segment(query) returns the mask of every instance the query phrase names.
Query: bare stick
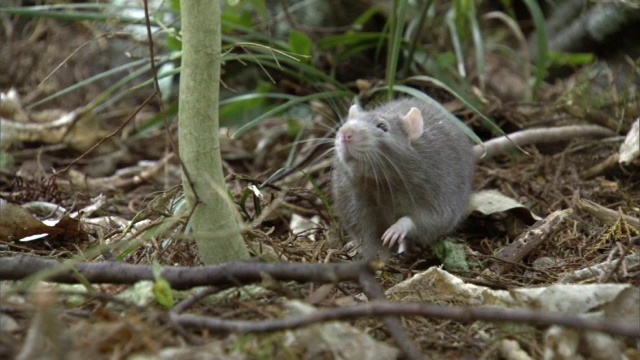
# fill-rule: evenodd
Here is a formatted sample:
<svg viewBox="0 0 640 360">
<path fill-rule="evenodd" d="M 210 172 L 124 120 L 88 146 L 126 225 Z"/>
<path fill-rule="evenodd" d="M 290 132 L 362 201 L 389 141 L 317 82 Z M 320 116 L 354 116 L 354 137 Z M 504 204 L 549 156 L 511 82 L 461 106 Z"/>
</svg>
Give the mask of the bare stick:
<svg viewBox="0 0 640 360">
<path fill-rule="evenodd" d="M 544 325 L 559 325 L 582 330 L 602 331 L 614 335 L 618 335 L 636 338 L 640 338 L 640 327 L 619 321 L 605 320 L 596 320 L 573 314 L 517 309 L 492 308 L 488 307 L 476 308 L 470 308 L 451 306 L 442 306 L 420 303 L 407 303 L 379 302 L 368 303 L 341 308 L 324 309 L 305 315 L 283 319 L 259 321 L 225 320 L 218 318 L 190 315 L 183 315 L 171 314 L 172 320 L 182 325 L 191 327 L 206 328 L 215 332 L 224 331 L 237 333 L 260 332 L 268 332 L 301 327 L 320 322 L 342 319 L 350 319 L 362 317 L 376 317 L 392 315 L 411 316 L 423 316 L 431 318 L 446 319 L 461 321 L 476 321 L 511 322 Z"/>
<path fill-rule="evenodd" d="M 580 177 L 586 179 L 590 179 L 602 174 L 609 169 L 615 166 L 618 166 L 620 154 L 618 153 L 614 153 L 604 160 L 583 171 L 580 172 Z"/>
<path fill-rule="evenodd" d="M 557 225 L 561 224 L 566 217 L 573 213 L 573 209 L 567 209 L 554 212 L 543 220 L 539 221 L 528 230 L 522 234 L 508 246 L 499 252 L 496 257 L 500 259 L 506 260 L 506 262 L 495 262 L 489 269 L 499 275 L 504 273 L 510 267 L 512 263 L 518 263 L 528 254 L 546 240 L 558 230 Z"/>
<path fill-rule="evenodd" d="M 263 263 L 239 261 L 200 267 L 163 267 L 162 276 L 168 281 L 173 289 L 186 289 L 198 286 L 217 285 L 215 286 L 238 285 L 259 282 L 263 279 L 264 273 L 278 280 L 311 281 L 323 283 L 336 283 L 342 281 L 358 281 L 360 272 L 372 270 L 368 262 L 357 262 L 341 264 L 308 264 L 282 263 Z M 146 265 L 137 265 L 120 262 L 79 263 L 63 263 L 53 260 L 31 256 L 17 256 L 19 257 L 0 258 L 0 280 L 19 280 L 35 274 L 41 271 L 49 271 L 41 277 L 49 281 L 64 283 L 80 283 L 79 278 L 75 273 L 92 283 L 133 284 L 141 280 L 153 280 L 152 266 Z"/>
<path fill-rule="evenodd" d="M 504 136 L 487 141 L 483 143 L 484 147 L 480 145 L 475 145 L 473 149 L 476 160 L 486 160 L 507 151 L 515 148 L 514 143 L 520 146 L 536 143 L 549 143 L 568 140 L 578 137 L 605 137 L 617 135 L 613 131 L 607 128 L 596 125 L 574 125 L 570 126 L 565 126 L 550 128 L 529 129 L 509 134 L 508 137 Z"/>
<path fill-rule="evenodd" d="M 577 206 L 578 210 L 584 211 L 590 214 L 598 219 L 608 226 L 613 226 L 617 222 L 621 215 L 621 214 L 616 211 L 609 209 L 598 204 L 594 202 L 584 199 L 579 199 Z M 636 229 L 640 229 L 640 219 L 627 215 L 622 214 L 623 219 Z"/>
<path fill-rule="evenodd" d="M 612 269 L 620 265 L 618 264 L 624 262 L 628 268 L 629 267 L 640 268 L 640 253 L 635 253 L 624 257 L 616 259 L 612 261 L 608 261 L 574 271 L 575 272 L 562 274 L 559 278 L 557 282 L 563 284 L 580 283 L 592 279 L 596 279 L 607 273 L 613 273 Z"/>
<path fill-rule="evenodd" d="M 218 287 L 208 287 L 186 298 L 174 306 L 171 310 L 171 312 L 178 314 L 182 313 L 184 311 L 195 304 L 199 301 L 211 295 L 218 293 L 222 290 L 226 288 Z"/>
</svg>

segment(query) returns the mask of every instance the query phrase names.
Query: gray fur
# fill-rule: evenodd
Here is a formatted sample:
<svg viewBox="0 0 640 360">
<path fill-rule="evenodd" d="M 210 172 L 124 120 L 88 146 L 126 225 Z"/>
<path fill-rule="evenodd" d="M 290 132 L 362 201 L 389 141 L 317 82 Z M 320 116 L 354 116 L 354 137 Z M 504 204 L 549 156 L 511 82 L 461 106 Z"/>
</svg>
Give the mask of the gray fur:
<svg viewBox="0 0 640 360">
<path fill-rule="evenodd" d="M 333 162 L 332 183 L 334 207 L 342 224 L 352 239 L 362 241 L 362 256 L 370 259 L 378 254 L 384 258 L 389 256 L 389 249 L 382 245 L 381 235 L 402 216 L 409 216 L 415 225 L 415 229 L 407 237 L 408 241 L 423 246 L 429 244 L 452 231 L 463 218 L 471 191 L 475 163 L 471 143 L 463 132 L 436 107 L 417 99 L 400 99 L 368 111 L 361 111 L 358 117 L 365 122 L 345 122 L 341 130 L 348 124 L 358 138 L 356 144 L 364 158 L 345 158 L 339 156 L 340 149 L 336 145 L 336 155 Z M 411 143 L 399 119 L 408 113 L 412 106 L 421 111 L 424 122 L 424 130 L 420 138 Z M 387 133 L 375 126 L 384 121 L 388 128 Z"/>
</svg>

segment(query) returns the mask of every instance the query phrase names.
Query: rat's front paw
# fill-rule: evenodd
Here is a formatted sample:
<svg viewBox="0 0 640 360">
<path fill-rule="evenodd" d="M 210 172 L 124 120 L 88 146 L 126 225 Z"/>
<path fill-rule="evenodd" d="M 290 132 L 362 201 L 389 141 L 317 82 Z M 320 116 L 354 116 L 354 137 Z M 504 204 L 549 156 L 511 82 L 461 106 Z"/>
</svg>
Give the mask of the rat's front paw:
<svg viewBox="0 0 640 360">
<path fill-rule="evenodd" d="M 404 243 L 404 239 L 409 232 L 413 230 L 415 226 L 412 220 L 409 217 L 405 216 L 398 220 L 391 226 L 386 230 L 382 237 L 383 245 L 390 248 L 394 246 L 397 242 L 400 242 L 401 247 L 406 248 L 406 244 Z"/>
</svg>

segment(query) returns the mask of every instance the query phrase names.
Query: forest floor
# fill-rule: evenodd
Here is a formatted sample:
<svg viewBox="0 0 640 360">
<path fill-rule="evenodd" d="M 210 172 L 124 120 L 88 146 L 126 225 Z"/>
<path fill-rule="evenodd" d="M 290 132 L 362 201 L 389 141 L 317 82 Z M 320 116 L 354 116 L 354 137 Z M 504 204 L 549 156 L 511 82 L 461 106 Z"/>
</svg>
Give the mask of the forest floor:
<svg viewBox="0 0 640 360">
<path fill-rule="evenodd" d="M 20 110 L 0 109 L 4 122 L 22 116 L 41 125 L 74 115 L 74 129 L 39 126 L 36 133 L 3 145 L 0 173 L 0 198 L 24 208 L 41 220 L 83 210 L 80 230 L 77 222 L 59 227 L 56 234 L 26 242 L 15 232 L 19 224 L 31 223 L 26 214 L 11 214 L 13 225 L 7 225 L 6 209 L 0 240 L 1 258 L 23 255 L 99 262 L 118 259 L 131 264 L 201 266 L 195 242 L 176 235 L 180 225 L 173 226 L 166 236 L 142 236 L 122 244 L 124 230 L 139 213 L 133 233 L 171 218 L 170 207 L 180 194 L 180 169 L 164 127 L 140 133 L 137 126 L 158 113 L 158 101 L 144 107 L 125 129 L 82 157 L 95 142 L 107 137 L 134 112 L 148 94 L 140 92 L 97 116 L 72 113 L 94 99 L 106 86 L 98 83 L 37 107 L 27 107 L 35 100 L 71 85 L 95 71 L 101 50 L 114 47 L 118 39 L 106 39 L 73 56 L 45 82 L 39 83 L 91 36 L 83 25 L 60 26 L 54 21 L 42 21 L 32 37 L 15 37 L 1 49 L 2 60 L 10 71 L 0 79 L 0 90 L 5 94 L 14 87 L 20 96 L 10 102 Z M 619 284 L 640 287 L 639 237 L 640 199 L 640 160 L 623 167 L 612 159 L 640 111 L 637 95 L 624 97 L 614 84 L 606 84 L 599 90 L 583 84 L 591 80 L 580 73 L 541 87 L 537 103 L 504 102 L 494 97 L 487 97 L 484 112 L 507 133 L 527 128 L 589 122 L 605 126 L 615 123 L 620 137 L 605 139 L 583 139 L 526 147 L 527 154 L 516 150 L 478 163 L 473 190 L 496 190 L 522 205 L 492 214 L 472 213 L 453 236 L 455 244 L 463 245 L 467 269 L 445 269 L 470 284 L 494 290 L 546 288 L 582 269 L 626 257 L 631 262 L 605 268 L 601 273 L 573 280 L 574 284 Z M 53 284 L 19 287 L 17 282 L 4 281 L 1 285 L 0 357 L 8 358 L 57 350 L 72 358 L 119 358 L 138 353 L 160 354 L 160 350 L 219 340 L 219 354 L 241 358 L 297 358 L 303 356 L 275 333 L 258 337 L 174 326 L 162 316 L 168 311 L 151 298 L 146 304 L 115 296 L 132 291 L 128 284 L 93 283 L 91 294 L 80 299 L 72 297 L 84 288 L 59 288 L 55 295 L 44 290 L 57 289 Z M 261 198 L 247 188 L 262 183 L 287 162 L 294 138 L 285 119 L 269 118 L 243 137 L 233 139 L 221 130 L 222 152 L 227 183 L 250 230 L 246 235 L 248 246 L 266 259 L 305 263 L 353 262 L 353 251 L 345 248 L 336 224 L 322 196 L 329 193 L 330 167 L 327 159 L 306 162 L 302 168 L 261 189 Z M 443 358 L 496 357 L 501 339 L 514 339 L 536 359 L 544 353 L 545 327 L 503 328 L 489 322 L 457 321 L 410 316 L 403 318 L 406 329 L 422 350 Z M 297 299 L 328 309 L 350 303 L 361 288 L 347 284 L 279 283 L 264 277 L 259 293 L 241 289 L 214 302 L 198 304 L 188 312 L 228 319 L 259 320 L 280 318 L 283 311 L 282 298 Z M 507 263 L 498 259 L 500 251 L 530 230 L 536 219 L 547 219 L 554 212 L 571 209 L 524 258 Z M 383 265 L 376 275 L 386 290 L 442 262 L 429 251 L 421 261 L 406 264 L 397 258 Z M 379 341 L 394 344 L 381 319 L 364 317 L 350 322 Z M 485 139 L 491 136 L 479 119 L 455 101 L 445 98 L 443 103 Z M 621 350 L 630 358 L 640 358 L 638 348 L 630 341 L 617 337 Z M 595 109 L 586 107 L 593 97 L 609 96 L 612 105 Z M 301 162 L 316 146 L 303 144 L 293 163 Z M 333 110 L 343 114 L 346 109 L 329 107 L 314 114 L 322 122 Z M 323 125 L 308 130 L 306 138 L 327 136 Z M 439 298 L 430 294 L 433 303 L 466 304 L 461 300 Z M 177 139 L 176 122 L 173 118 L 169 136 Z M 573 95 L 585 104 L 562 100 Z M 55 337 L 46 327 L 55 326 Z M 55 319 L 46 318 L 52 308 Z M 187 358 L 197 353 L 179 353 Z M 609 217 L 599 214 L 611 209 Z M 109 245 L 96 250 L 97 243 Z"/>
</svg>

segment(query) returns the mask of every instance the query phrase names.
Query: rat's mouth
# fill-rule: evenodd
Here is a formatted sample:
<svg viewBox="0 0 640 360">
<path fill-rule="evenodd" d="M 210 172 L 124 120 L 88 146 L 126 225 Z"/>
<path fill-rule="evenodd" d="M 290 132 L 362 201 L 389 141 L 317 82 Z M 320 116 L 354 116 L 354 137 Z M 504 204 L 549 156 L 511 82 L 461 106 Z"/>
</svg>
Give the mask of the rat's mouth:
<svg viewBox="0 0 640 360">
<path fill-rule="evenodd" d="M 350 163 L 359 161 L 361 157 L 360 152 L 355 149 L 351 146 L 349 146 L 343 145 L 339 147 L 339 151 L 342 159 L 344 162 L 348 162 Z"/>
<path fill-rule="evenodd" d="M 346 147 L 344 147 L 342 153 L 342 157 L 344 161 L 350 161 L 354 160 L 354 157 L 351 151 Z"/>
</svg>

